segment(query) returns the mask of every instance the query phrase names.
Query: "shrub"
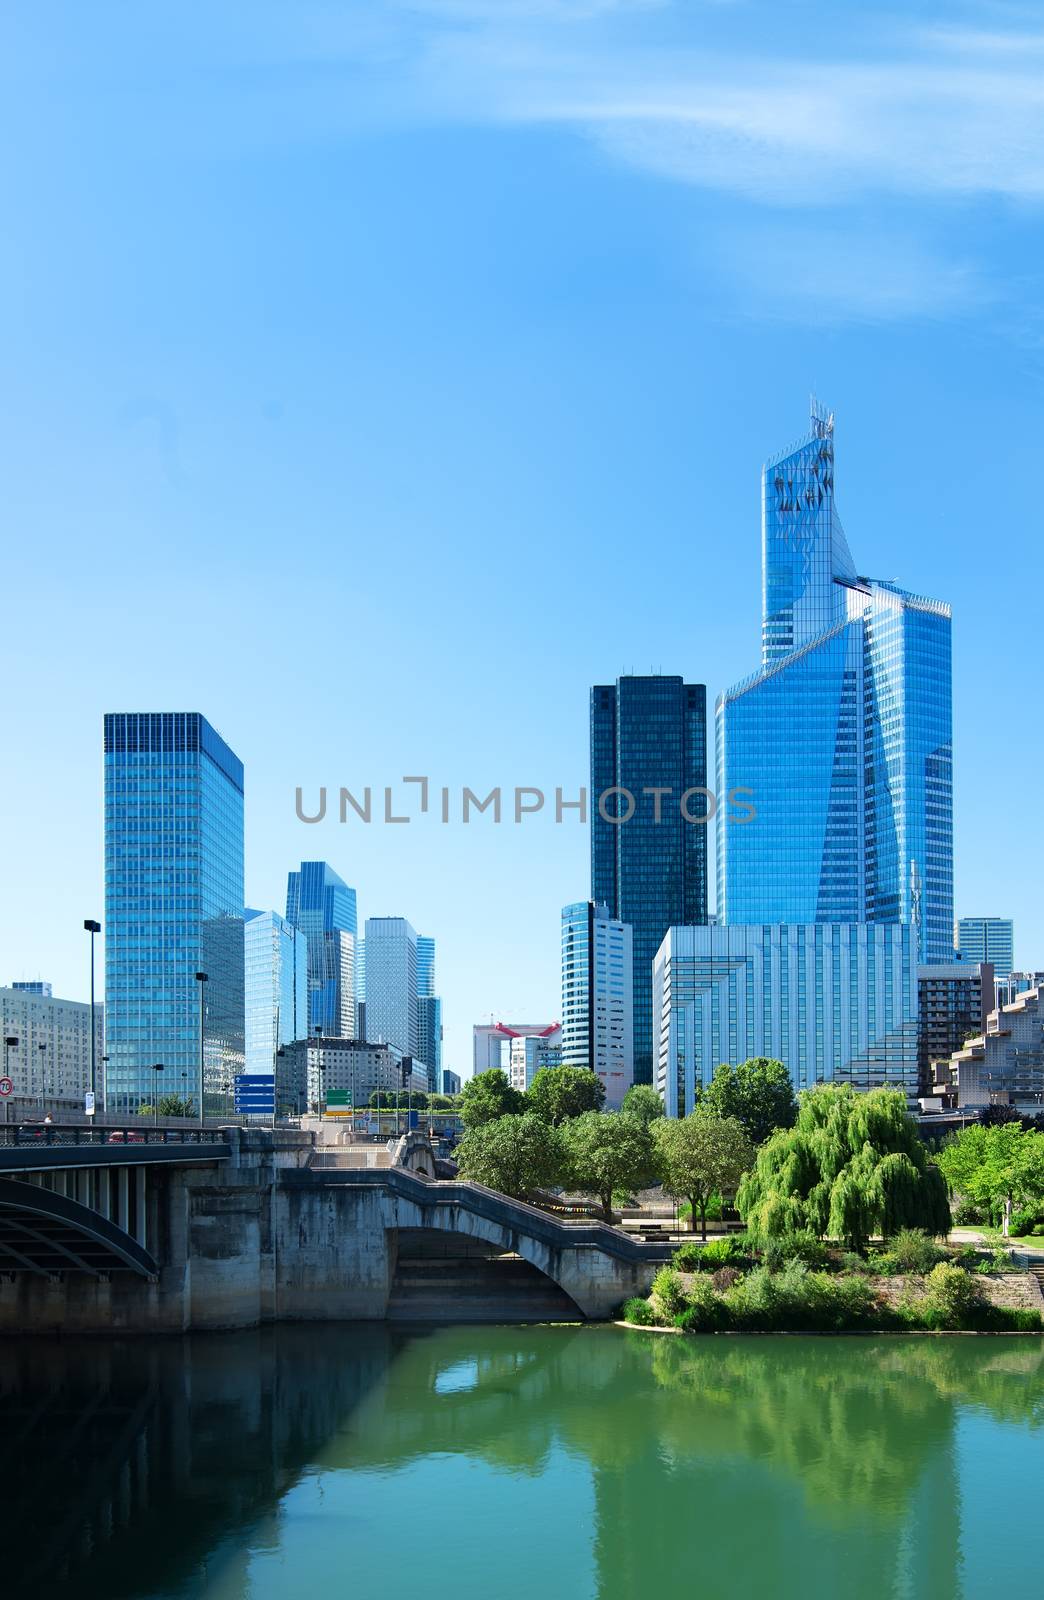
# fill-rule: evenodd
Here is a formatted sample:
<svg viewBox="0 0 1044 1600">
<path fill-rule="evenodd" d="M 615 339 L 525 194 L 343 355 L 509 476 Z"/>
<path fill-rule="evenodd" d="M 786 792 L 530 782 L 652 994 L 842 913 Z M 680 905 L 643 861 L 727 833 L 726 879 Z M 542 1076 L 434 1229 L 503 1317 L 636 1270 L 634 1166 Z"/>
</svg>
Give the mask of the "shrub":
<svg viewBox="0 0 1044 1600">
<path fill-rule="evenodd" d="M 728 1306 L 715 1292 L 710 1280 L 704 1277 L 696 1280 L 687 1307 L 674 1317 L 674 1325 L 688 1332 L 709 1332 L 716 1331 L 726 1326 L 729 1320 Z"/>
<path fill-rule="evenodd" d="M 1012 1331 L 1027 1332 L 1039 1332 L 1044 1324 L 1041 1313 L 1035 1310 L 1024 1308 L 995 1308 L 1004 1310 L 1006 1319 L 1009 1319 Z"/>
<path fill-rule="evenodd" d="M 895 1263 L 893 1271 L 905 1274 L 925 1274 L 930 1272 L 937 1264 L 946 1261 L 946 1252 L 941 1248 L 920 1229 L 902 1229 L 889 1242 L 889 1247 L 886 1253 L 889 1260 Z"/>
<path fill-rule="evenodd" d="M 1012 1259 L 1007 1250 L 1000 1248 L 994 1248 L 989 1257 L 983 1260 L 977 1260 L 973 1269 L 984 1275 L 995 1275 L 1012 1271 L 1013 1267 Z"/>
<path fill-rule="evenodd" d="M 965 1245 L 956 1256 L 952 1258 L 953 1262 L 968 1272 L 979 1271 L 983 1264 L 980 1258 L 979 1250 L 974 1245 Z"/>
<path fill-rule="evenodd" d="M 1011 1235 L 1022 1236 L 1030 1234 L 1040 1222 L 1040 1212 L 1037 1206 L 1013 1211 L 1009 1221 L 1009 1231 Z"/>
<path fill-rule="evenodd" d="M 715 1291 L 720 1294 L 726 1293 L 743 1275 L 740 1268 L 729 1266 L 717 1268 L 711 1276 L 710 1281 Z M 702 1285 L 706 1280 L 701 1278 L 696 1281 Z"/>
<path fill-rule="evenodd" d="M 948 1262 L 939 1262 L 928 1275 L 925 1311 L 932 1317 L 936 1312 L 941 1318 L 940 1326 L 951 1328 L 964 1327 L 975 1308 L 981 1304 L 981 1292 L 971 1276 L 960 1267 Z"/>
<path fill-rule="evenodd" d="M 674 1264 L 682 1270 L 690 1272 L 714 1271 L 723 1266 L 746 1267 L 752 1263 L 745 1235 L 719 1237 L 703 1245 L 693 1241 L 686 1241 L 674 1255 Z"/>
<path fill-rule="evenodd" d="M 664 1266 L 655 1275 L 652 1285 L 652 1298 L 658 1312 L 668 1321 L 684 1310 L 688 1302 L 679 1272 L 674 1267 Z"/>
<path fill-rule="evenodd" d="M 879 1319 L 872 1288 L 863 1278 L 837 1278 L 823 1272 L 813 1272 L 802 1262 L 792 1258 L 780 1272 L 774 1274 L 768 1267 L 761 1267 L 733 1286 L 726 1296 L 726 1304 L 736 1326 L 748 1329 L 783 1331 L 838 1331 L 869 1326 Z"/>
<path fill-rule="evenodd" d="M 632 1297 L 625 1301 L 621 1307 L 618 1314 L 619 1320 L 644 1326 L 655 1324 L 656 1319 L 652 1308 L 646 1299 L 638 1297 Z"/>
<path fill-rule="evenodd" d="M 962 1197 L 953 1207 L 952 1219 L 955 1226 L 973 1226 L 981 1223 L 985 1220 L 982 1210 L 968 1199 Z"/>
<path fill-rule="evenodd" d="M 766 1240 L 762 1253 L 765 1264 L 774 1270 L 780 1270 L 788 1261 L 797 1260 L 812 1268 L 819 1268 L 826 1264 L 828 1257 L 826 1247 L 818 1237 L 807 1228 L 788 1231 Z"/>
<path fill-rule="evenodd" d="M 849 1274 L 871 1274 L 874 1269 L 869 1261 L 857 1252 L 847 1251 L 842 1254 L 840 1262 L 842 1271 Z"/>
</svg>

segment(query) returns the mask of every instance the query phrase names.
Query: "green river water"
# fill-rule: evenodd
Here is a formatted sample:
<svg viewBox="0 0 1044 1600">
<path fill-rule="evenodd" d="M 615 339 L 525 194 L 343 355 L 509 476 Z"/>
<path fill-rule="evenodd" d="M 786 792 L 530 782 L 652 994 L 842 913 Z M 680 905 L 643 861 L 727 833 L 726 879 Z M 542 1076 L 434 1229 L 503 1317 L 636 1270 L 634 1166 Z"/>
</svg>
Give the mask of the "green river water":
<svg viewBox="0 0 1044 1600">
<path fill-rule="evenodd" d="M 8 1596 L 197 1597 L 219 1600 L 398 1595 L 435 1600 L 605 1600 L 769 1597 L 927 1600 L 1037 1594 L 1044 1590 L 1044 1343 L 1036 1338 L 680 1338 L 601 1327 L 458 1327 L 419 1332 L 360 1325 L 278 1328 L 173 1341 L 0 1344 L 0 1457 Z"/>
</svg>

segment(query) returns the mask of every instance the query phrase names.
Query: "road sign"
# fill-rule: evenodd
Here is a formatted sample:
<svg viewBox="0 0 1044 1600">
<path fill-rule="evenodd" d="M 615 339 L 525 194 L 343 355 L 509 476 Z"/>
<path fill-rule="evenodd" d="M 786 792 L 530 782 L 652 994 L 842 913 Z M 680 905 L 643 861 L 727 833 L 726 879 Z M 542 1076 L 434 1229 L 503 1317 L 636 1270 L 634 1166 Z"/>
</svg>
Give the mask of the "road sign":
<svg viewBox="0 0 1044 1600">
<path fill-rule="evenodd" d="M 326 1095 L 326 1105 L 328 1110 L 352 1108 L 352 1091 L 348 1089 L 329 1089 Z"/>
<path fill-rule="evenodd" d="M 13 1091 L 13 1081 L 8 1077 L 0 1077 L 0 1097 L 8 1097 Z"/>
<path fill-rule="evenodd" d="M 88 1089 L 85 1093 L 85 1114 L 90 1115 L 95 1115 L 95 1093 Z"/>
</svg>

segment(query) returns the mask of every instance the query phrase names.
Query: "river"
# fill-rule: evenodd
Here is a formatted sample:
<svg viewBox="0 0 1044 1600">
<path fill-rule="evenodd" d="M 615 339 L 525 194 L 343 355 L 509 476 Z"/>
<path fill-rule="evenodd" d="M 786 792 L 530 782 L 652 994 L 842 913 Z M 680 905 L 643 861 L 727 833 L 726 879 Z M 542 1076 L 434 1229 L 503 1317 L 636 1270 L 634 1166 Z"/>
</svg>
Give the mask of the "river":
<svg viewBox="0 0 1044 1600">
<path fill-rule="evenodd" d="M 864 1600 L 963 1600 L 1038 1592 L 1044 1579 L 1044 1342 L 1036 1338 L 680 1338 L 601 1327 L 459 1327 L 404 1333 L 383 1325 L 295 1326 L 181 1340 L 0 1343 L 0 1461 L 8 1596 L 236 1600 L 403 1596 L 434 1600 L 726 1600 Z"/>
</svg>

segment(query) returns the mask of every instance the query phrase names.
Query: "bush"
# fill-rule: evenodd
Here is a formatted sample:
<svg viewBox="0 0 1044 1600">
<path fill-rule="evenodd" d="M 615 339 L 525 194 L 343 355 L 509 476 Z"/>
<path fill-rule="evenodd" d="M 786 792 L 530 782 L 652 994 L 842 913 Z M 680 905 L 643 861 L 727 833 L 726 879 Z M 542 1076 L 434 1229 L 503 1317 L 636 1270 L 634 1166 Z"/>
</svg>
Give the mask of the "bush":
<svg viewBox="0 0 1044 1600">
<path fill-rule="evenodd" d="M 720 1294 L 726 1293 L 743 1275 L 741 1269 L 729 1266 L 717 1268 L 710 1277 L 710 1281 L 715 1291 Z M 696 1281 L 702 1285 L 706 1280 L 701 1278 Z"/>
<path fill-rule="evenodd" d="M 834 1332 L 870 1326 L 880 1320 L 872 1289 L 864 1278 L 838 1278 L 823 1272 L 813 1272 L 802 1262 L 792 1258 L 781 1272 L 774 1273 L 767 1267 L 759 1268 L 733 1287 L 726 1296 L 726 1303 L 735 1325 L 749 1330 Z"/>
<path fill-rule="evenodd" d="M 695 1282 L 687 1307 L 674 1318 L 674 1325 L 688 1332 L 714 1332 L 728 1325 L 729 1317 L 727 1305 L 715 1292 L 709 1279 L 701 1278 Z"/>
<path fill-rule="evenodd" d="M 847 1251 L 842 1254 L 840 1262 L 842 1272 L 850 1274 L 871 1274 L 875 1269 L 868 1260 L 857 1252 Z"/>
<path fill-rule="evenodd" d="M 657 1310 L 665 1320 L 670 1320 L 685 1309 L 688 1302 L 679 1272 L 674 1267 L 664 1266 L 655 1275 L 652 1285 L 652 1298 Z"/>
<path fill-rule="evenodd" d="M 808 1229 L 788 1231 L 766 1240 L 762 1253 L 765 1264 L 774 1270 L 780 1270 L 788 1261 L 797 1260 L 812 1268 L 824 1267 L 828 1259 L 827 1249 L 819 1238 Z"/>
<path fill-rule="evenodd" d="M 947 1259 L 947 1253 L 920 1229 L 902 1229 L 891 1239 L 886 1253 L 889 1259 L 896 1263 L 894 1270 L 906 1274 L 927 1274 L 937 1265 Z"/>
<path fill-rule="evenodd" d="M 963 1268 L 947 1262 L 939 1262 L 928 1275 L 925 1311 L 933 1318 L 937 1314 L 941 1319 L 939 1326 L 953 1328 L 965 1326 L 974 1310 L 981 1304 L 981 1292 L 971 1276 Z"/>
<path fill-rule="evenodd" d="M 977 1260 L 974 1269 L 983 1275 L 995 1275 L 1013 1271 L 1012 1259 L 1007 1250 L 1000 1248 L 994 1248 L 989 1257 L 983 1260 Z"/>
<path fill-rule="evenodd" d="M 744 1267 L 750 1264 L 749 1247 L 744 1235 L 722 1236 L 703 1245 L 687 1240 L 675 1254 L 674 1261 L 677 1267 L 689 1272 L 712 1271 L 722 1266 Z"/>
<path fill-rule="evenodd" d="M 952 1212 L 952 1218 L 954 1226 L 974 1226 L 982 1223 L 985 1219 L 981 1208 L 962 1197 L 955 1205 Z"/>
<path fill-rule="evenodd" d="M 1018 1210 L 1013 1210 L 1009 1223 L 1009 1233 L 1014 1236 L 1025 1236 L 1031 1234 L 1041 1222 L 1040 1211 L 1038 1207 L 1034 1207 Z"/>
<path fill-rule="evenodd" d="M 623 1303 L 618 1314 L 618 1319 L 631 1323 L 646 1326 L 654 1325 L 656 1320 L 654 1312 L 647 1300 L 639 1297 L 632 1297 Z"/>
</svg>

